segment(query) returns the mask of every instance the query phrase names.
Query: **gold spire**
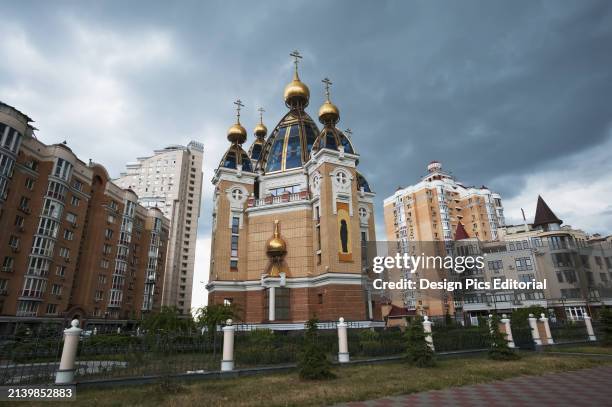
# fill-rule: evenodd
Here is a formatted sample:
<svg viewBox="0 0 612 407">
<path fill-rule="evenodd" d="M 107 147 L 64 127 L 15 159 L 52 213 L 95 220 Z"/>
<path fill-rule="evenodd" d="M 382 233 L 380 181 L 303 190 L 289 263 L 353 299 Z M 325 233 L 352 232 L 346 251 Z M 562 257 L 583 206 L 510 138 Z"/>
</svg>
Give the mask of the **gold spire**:
<svg viewBox="0 0 612 407">
<path fill-rule="evenodd" d="M 319 120 L 322 124 L 334 126 L 339 120 L 339 109 L 331 102 L 330 97 L 330 87 L 332 83 L 328 78 L 324 78 L 322 81 L 325 87 L 326 100 L 320 108 L 319 111 Z"/>
<path fill-rule="evenodd" d="M 263 123 L 263 112 L 265 112 L 265 110 L 261 107 L 260 106 L 257 110 L 259 111 L 260 115 L 260 122 L 255 126 L 254 133 L 257 138 L 263 138 L 266 136 L 267 132 L 267 128 Z"/>
<path fill-rule="evenodd" d="M 275 226 L 273 238 L 269 240 L 266 246 L 266 253 L 271 257 L 282 257 L 287 252 L 285 240 L 280 237 L 279 228 L 279 220 L 274 221 Z"/>
<path fill-rule="evenodd" d="M 246 140 L 247 136 L 247 132 L 245 128 L 240 124 L 240 111 L 242 107 L 244 107 L 240 99 L 239 99 L 234 102 L 236 106 L 236 113 L 237 119 L 236 123 L 229 128 L 227 136 L 228 140 L 232 143 L 239 144 L 243 144 Z"/>
<path fill-rule="evenodd" d="M 298 73 L 298 61 L 303 58 L 297 50 L 296 50 L 290 54 L 294 59 L 295 69 L 293 79 L 285 88 L 284 93 L 284 99 L 287 106 L 291 108 L 294 107 L 303 108 L 308 105 L 310 93 L 308 88 L 300 79 Z"/>
</svg>

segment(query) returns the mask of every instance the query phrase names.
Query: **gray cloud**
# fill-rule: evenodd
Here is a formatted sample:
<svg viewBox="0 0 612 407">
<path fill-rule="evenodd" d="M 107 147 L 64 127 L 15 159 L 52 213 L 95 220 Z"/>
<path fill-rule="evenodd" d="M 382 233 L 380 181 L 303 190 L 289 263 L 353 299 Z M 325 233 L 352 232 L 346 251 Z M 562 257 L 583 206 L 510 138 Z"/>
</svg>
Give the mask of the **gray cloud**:
<svg viewBox="0 0 612 407">
<path fill-rule="evenodd" d="M 297 47 L 305 56 L 300 71 L 312 94 L 310 111 L 314 117 L 323 97 L 320 79 L 328 75 L 334 82 L 332 97 L 341 110 L 341 128 L 352 127 L 355 146 L 362 153 L 361 168 L 378 194 L 379 204 L 399 186 L 413 183 L 425 172 L 426 163 L 435 158 L 467 184 L 484 184 L 500 192 L 511 205 L 538 196 L 534 184 L 546 189 L 545 181 L 564 167 L 566 158 L 606 145 L 612 101 L 612 5 L 605 1 L 430 2 L 426 1 L 338 2 L 297 1 L 260 3 L 183 1 L 179 3 L 110 1 L 97 3 L 21 1 L 4 4 L 0 60 L 0 99 L 19 108 L 37 120 L 38 136 L 47 143 L 66 139 L 78 155 L 104 163 L 112 174 L 119 174 L 125 163 L 165 145 L 197 139 L 205 143 L 205 193 L 199 231 L 204 238 L 210 231 L 210 177 L 227 145 L 224 133 L 233 120 L 233 100 L 239 96 L 247 106 L 243 122 L 251 129 L 257 120 L 256 106 L 266 107 L 266 123 L 271 129 L 285 112 L 281 91 L 290 78 L 289 51 Z M 590 175 L 606 185 L 611 173 L 598 171 Z M 567 171 L 565 177 L 583 177 Z M 382 206 L 377 207 L 380 225 Z M 557 208 L 552 195 L 550 205 Z"/>
</svg>

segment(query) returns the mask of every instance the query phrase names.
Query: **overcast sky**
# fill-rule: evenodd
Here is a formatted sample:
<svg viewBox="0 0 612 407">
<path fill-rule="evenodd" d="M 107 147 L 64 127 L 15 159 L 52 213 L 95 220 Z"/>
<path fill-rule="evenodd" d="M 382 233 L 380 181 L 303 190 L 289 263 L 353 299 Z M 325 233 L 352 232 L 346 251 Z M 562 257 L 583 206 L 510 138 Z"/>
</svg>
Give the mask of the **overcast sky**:
<svg viewBox="0 0 612 407">
<path fill-rule="evenodd" d="M 205 146 L 204 185 L 194 292 L 194 307 L 204 302 L 210 239 L 212 174 L 228 144 L 225 131 L 234 121 L 233 99 L 244 101 L 243 124 L 251 130 L 256 122 L 258 105 L 266 108 L 265 122 L 271 130 L 286 111 L 281 91 L 291 77 L 290 50 L 299 49 L 304 57 L 299 71 L 311 90 L 310 112 L 314 119 L 324 96 L 320 80 L 328 75 L 333 81 L 332 98 L 342 112 L 339 127 L 353 129 L 353 143 L 361 154 L 360 169 L 378 194 L 377 223 L 382 226 L 382 200 L 400 186 L 415 183 L 425 172 L 426 164 L 434 158 L 466 184 L 485 185 L 502 194 L 509 222 L 519 222 L 522 207 L 531 221 L 539 193 L 564 222 L 591 232 L 612 233 L 612 4 L 608 1 L 384 1 L 183 2 L 121 1 L 79 2 L 11 1 L 2 1 L 0 33 L 0 99 L 34 118 L 40 140 L 49 143 L 65 141 L 84 161 L 90 158 L 105 165 L 113 176 L 117 176 L 127 162 L 170 144 L 200 140 Z"/>
</svg>

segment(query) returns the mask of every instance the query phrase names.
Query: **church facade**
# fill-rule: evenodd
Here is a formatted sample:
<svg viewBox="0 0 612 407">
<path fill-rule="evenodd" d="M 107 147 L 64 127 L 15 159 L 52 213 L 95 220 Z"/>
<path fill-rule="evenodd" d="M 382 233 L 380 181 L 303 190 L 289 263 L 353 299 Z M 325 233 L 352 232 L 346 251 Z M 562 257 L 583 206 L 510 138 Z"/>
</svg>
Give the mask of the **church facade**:
<svg viewBox="0 0 612 407">
<path fill-rule="evenodd" d="M 319 110 L 320 128 L 305 110 L 310 100 L 310 90 L 300 79 L 298 73 L 299 53 L 293 53 L 295 68 L 293 79 L 285 88 L 284 100 L 288 110 L 269 135 L 262 119 L 254 130 L 255 140 L 246 152 L 244 146 L 248 133 L 240 123 L 240 101 L 236 102 L 238 108 L 237 121 L 228 131 L 229 147 L 215 172 L 210 273 L 208 286 L 209 304 L 235 304 L 243 322 L 256 324 L 277 323 L 300 323 L 314 316 L 323 321 L 332 321 L 342 317 L 350 321 L 369 321 L 380 318 L 380 306 L 373 299 L 362 251 L 367 241 L 375 241 L 373 206 L 374 194 L 365 178 L 358 170 L 359 156 L 348 131 L 342 132 L 337 127 L 340 118 L 339 109 L 330 101 L 329 80 L 325 79 L 326 97 Z"/>
</svg>

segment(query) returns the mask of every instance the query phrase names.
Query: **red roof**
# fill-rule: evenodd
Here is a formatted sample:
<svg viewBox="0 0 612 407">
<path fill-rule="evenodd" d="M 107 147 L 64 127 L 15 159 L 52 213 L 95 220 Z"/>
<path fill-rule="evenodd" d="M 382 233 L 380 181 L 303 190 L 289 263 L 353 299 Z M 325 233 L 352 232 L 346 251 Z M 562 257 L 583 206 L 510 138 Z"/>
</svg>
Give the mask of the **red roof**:
<svg viewBox="0 0 612 407">
<path fill-rule="evenodd" d="M 542 225 L 551 224 L 555 223 L 560 225 L 563 223 L 553 212 L 546 203 L 540 195 L 538 198 L 535 216 L 533 224 L 533 227 L 542 226 Z"/>
<path fill-rule="evenodd" d="M 392 304 L 391 307 L 392 307 L 388 315 L 388 317 L 398 317 L 411 316 L 416 314 L 416 310 L 409 310 L 405 308 L 396 306 Z"/>
<path fill-rule="evenodd" d="M 455 239 L 456 241 L 461 240 L 468 239 L 470 238 L 467 232 L 461 222 L 459 222 L 456 228 L 455 235 Z"/>
</svg>

